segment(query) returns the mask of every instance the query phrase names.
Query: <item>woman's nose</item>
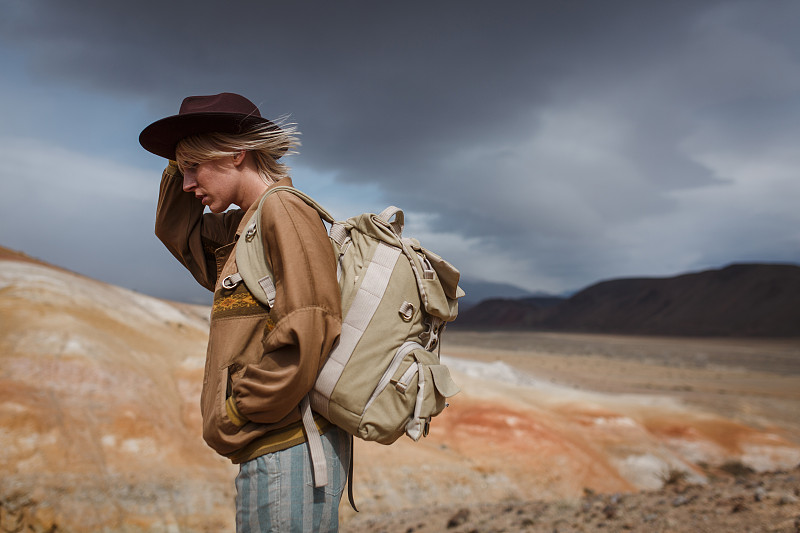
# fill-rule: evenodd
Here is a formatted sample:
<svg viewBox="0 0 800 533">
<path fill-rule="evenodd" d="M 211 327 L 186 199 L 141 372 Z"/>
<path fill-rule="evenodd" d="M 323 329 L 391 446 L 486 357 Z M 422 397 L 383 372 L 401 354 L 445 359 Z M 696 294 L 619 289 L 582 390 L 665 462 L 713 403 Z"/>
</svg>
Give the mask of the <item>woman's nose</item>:
<svg viewBox="0 0 800 533">
<path fill-rule="evenodd" d="M 196 180 L 192 177 L 184 173 L 183 181 L 183 185 L 182 187 L 185 192 L 189 192 L 193 190 L 197 185 Z"/>
</svg>

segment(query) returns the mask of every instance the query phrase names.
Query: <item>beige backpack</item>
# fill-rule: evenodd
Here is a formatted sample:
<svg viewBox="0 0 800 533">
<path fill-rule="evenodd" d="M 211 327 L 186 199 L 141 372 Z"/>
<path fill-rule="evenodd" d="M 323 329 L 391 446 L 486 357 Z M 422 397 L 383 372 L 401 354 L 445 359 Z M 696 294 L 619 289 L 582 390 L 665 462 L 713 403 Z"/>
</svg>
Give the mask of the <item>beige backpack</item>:
<svg viewBox="0 0 800 533">
<path fill-rule="evenodd" d="M 457 300 L 465 294 L 458 285 L 459 272 L 439 256 L 423 248 L 417 240 L 403 237 L 404 213 L 393 205 L 379 214 L 364 214 L 339 222 L 307 195 L 292 187 L 279 186 L 271 189 L 263 196 L 236 247 L 236 259 L 239 272 L 223 281 L 231 286 L 243 281 L 256 299 L 271 307 L 275 297 L 274 279 L 265 258 L 260 232 L 261 208 L 267 195 L 284 190 L 298 196 L 318 211 L 322 219 L 331 224 L 329 236 L 338 261 L 338 276 L 342 299 L 343 321 L 341 336 L 320 372 L 314 388 L 301 404 L 314 466 L 315 486 L 327 484 L 320 439 L 313 422 L 312 409 L 353 436 L 390 445 L 404 433 L 416 441 L 427 434 L 431 419 L 445 408 L 447 399 L 459 391 L 436 351 L 444 325 L 457 317 Z"/>
</svg>

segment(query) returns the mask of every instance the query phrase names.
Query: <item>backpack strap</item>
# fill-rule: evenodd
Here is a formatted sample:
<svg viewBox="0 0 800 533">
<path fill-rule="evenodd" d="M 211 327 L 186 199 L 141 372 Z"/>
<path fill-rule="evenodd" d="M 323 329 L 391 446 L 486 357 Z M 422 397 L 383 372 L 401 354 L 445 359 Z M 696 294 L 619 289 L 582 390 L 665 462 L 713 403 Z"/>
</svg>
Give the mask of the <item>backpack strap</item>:
<svg viewBox="0 0 800 533">
<path fill-rule="evenodd" d="M 400 238 L 402 237 L 402 233 L 404 226 L 404 215 L 403 210 L 395 206 L 389 206 L 382 211 L 378 216 L 378 218 L 390 224 L 395 234 Z M 394 222 L 390 222 L 392 218 L 394 218 Z"/>
<path fill-rule="evenodd" d="M 293 187 L 287 186 L 277 186 L 267 191 L 261 200 L 259 206 L 258 211 L 260 211 L 264 201 L 268 195 L 276 192 L 283 191 L 289 192 L 302 199 L 319 213 L 321 218 L 327 222 L 333 224 L 334 220 L 330 213 L 309 196 L 303 192 Z"/>
<path fill-rule="evenodd" d="M 313 419 L 313 414 L 310 405 L 309 397 L 307 394 L 301 402 L 300 407 L 302 416 L 303 426 L 306 434 L 312 466 L 314 483 L 315 489 L 327 485 L 327 463 L 318 429 Z M 348 434 L 348 444 L 350 451 L 350 457 L 347 482 L 348 486 L 348 499 L 351 506 L 358 513 L 353 493 L 354 457 L 353 434 Z"/>
<path fill-rule="evenodd" d="M 350 458 L 348 472 L 348 499 L 351 506 L 355 512 L 359 512 L 355 503 L 353 492 L 354 470 L 354 436 L 348 433 L 349 438 Z"/>
<path fill-rule="evenodd" d="M 380 242 L 370 262 L 365 268 L 362 282 L 343 321 L 340 338 L 320 371 L 314 387 L 310 393 L 313 410 L 326 418 L 330 417 L 328 406 L 332 392 L 352 354 L 375 313 L 388 286 L 390 278 L 401 252 L 399 248 Z"/>
<path fill-rule="evenodd" d="M 244 232 L 236 246 L 236 260 L 238 271 L 222 280 L 223 288 L 232 289 L 243 281 L 256 300 L 272 309 L 274 303 L 276 291 L 274 283 L 274 276 L 266 257 L 261 238 L 261 213 L 264 202 L 269 195 L 278 192 L 285 191 L 297 196 L 317 211 L 322 219 L 329 223 L 334 224 L 333 218 L 328 212 L 309 196 L 294 187 L 284 186 L 278 186 L 270 189 L 262 196 L 256 210 L 246 224 Z"/>
<path fill-rule="evenodd" d="M 319 431 L 314 421 L 309 398 L 307 394 L 301 402 L 300 407 L 303 423 L 309 448 L 309 454 L 311 458 L 314 483 L 315 488 L 326 486 L 328 482 L 327 475 L 327 466 Z"/>
<path fill-rule="evenodd" d="M 307 394 L 300 403 L 300 410 L 303 416 L 303 428 L 306 433 L 306 440 L 308 443 L 308 453 L 311 457 L 311 466 L 314 476 L 314 487 L 318 488 L 323 487 L 328 484 L 328 464 L 325 458 L 325 452 L 322 447 L 322 439 L 319 435 L 319 431 L 314 421 L 314 415 L 311 411 L 311 406 Z M 350 448 L 350 463 L 347 468 L 347 498 L 350 502 L 350 506 L 357 513 L 356 501 L 353 495 L 353 455 L 355 452 L 353 445 L 353 434 L 347 433 L 348 445 Z"/>
</svg>

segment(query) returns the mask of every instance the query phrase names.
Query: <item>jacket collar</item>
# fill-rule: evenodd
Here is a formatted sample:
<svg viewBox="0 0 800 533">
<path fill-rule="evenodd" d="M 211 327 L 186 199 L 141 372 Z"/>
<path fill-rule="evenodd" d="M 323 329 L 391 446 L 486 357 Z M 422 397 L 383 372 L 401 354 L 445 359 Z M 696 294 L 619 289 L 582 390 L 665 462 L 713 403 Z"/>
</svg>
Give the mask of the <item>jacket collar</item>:
<svg viewBox="0 0 800 533">
<path fill-rule="evenodd" d="M 259 199 L 252 204 L 245 213 L 238 226 L 236 232 L 236 237 L 237 239 L 244 231 L 246 227 L 265 195 L 273 188 L 280 186 L 285 186 L 294 187 L 290 177 L 286 177 L 269 186 L 259 198 Z"/>
</svg>

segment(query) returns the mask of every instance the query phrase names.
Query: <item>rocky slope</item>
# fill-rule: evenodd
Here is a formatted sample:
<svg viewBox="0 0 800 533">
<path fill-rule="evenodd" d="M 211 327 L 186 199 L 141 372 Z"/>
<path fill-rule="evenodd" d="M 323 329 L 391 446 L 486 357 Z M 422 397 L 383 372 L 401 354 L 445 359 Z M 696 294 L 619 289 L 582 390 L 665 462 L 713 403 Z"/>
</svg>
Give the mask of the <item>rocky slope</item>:
<svg viewBox="0 0 800 533">
<path fill-rule="evenodd" d="M 230 529 L 233 467 L 210 452 L 201 439 L 198 403 L 203 371 L 206 328 L 205 310 L 171 304 L 23 259 L 0 261 L 0 502 L 0 531 L 17 531 L 15 524 L 25 524 L 34 531 L 113 531 L 222 531 Z"/>
</svg>

